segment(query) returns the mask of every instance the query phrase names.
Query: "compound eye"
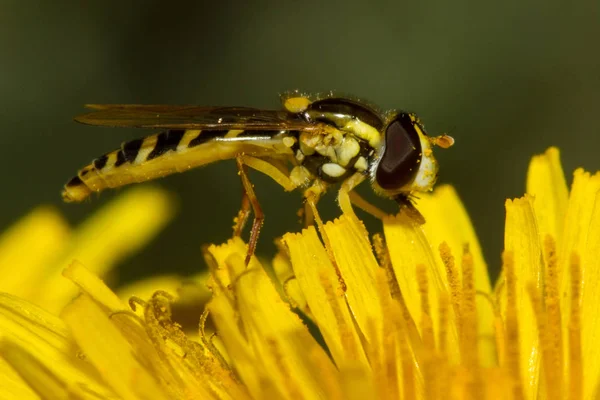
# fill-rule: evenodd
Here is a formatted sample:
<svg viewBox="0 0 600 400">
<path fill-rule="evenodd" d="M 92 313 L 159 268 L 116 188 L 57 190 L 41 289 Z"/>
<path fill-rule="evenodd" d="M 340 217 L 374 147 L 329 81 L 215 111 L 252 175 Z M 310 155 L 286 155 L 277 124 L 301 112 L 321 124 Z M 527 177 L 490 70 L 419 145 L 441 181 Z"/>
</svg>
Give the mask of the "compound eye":
<svg viewBox="0 0 600 400">
<path fill-rule="evenodd" d="M 385 133 L 385 146 L 383 154 L 376 170 L 376 174 L 375 178 L 378 185 L 385 190 L 398 190 L 411 181 L 416 175 L 422 155 L 422 150 L 419 135 L 415 127 L 415 123 L 407 113 L 400 113 L 387 127 Z"/>
</svg>

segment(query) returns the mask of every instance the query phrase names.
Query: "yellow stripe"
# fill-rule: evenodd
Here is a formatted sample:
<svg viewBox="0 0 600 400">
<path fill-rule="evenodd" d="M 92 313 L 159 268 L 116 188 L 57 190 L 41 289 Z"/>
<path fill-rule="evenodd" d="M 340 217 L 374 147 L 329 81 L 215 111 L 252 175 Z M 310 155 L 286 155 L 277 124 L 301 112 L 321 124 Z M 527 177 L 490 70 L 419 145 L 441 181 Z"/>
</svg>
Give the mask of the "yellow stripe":
<svg viewBox="0 0 600 400">
<path fill-rule="evenodd" d="M 188 149 L 188 147 L 189 143 L 199 135 L 201 131 L 199 130 L 186 130 L 184 134 L 184 135 L 179 143 L 177 148 L 176 150 L 178 153 Z"/>
<path fill-rule="evenodd" d="M 151 153 L 155 146 L 157 141 L 157 135 L 152 135 L 145 138 L 144 139 L 141 147 L 133 163 L 137 165 L 143 164 L 146 160 L 149 154 Z"/>
</svg>

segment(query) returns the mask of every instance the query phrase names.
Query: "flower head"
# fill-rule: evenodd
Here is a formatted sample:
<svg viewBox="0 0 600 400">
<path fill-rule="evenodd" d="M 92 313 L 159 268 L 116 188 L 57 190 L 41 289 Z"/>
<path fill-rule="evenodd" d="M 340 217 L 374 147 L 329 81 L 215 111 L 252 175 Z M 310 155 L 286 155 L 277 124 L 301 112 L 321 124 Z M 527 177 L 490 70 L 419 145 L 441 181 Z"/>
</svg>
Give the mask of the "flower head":
<svg viewBox="0 0 600 400">
<path fill-rule="evenodd" d="M 600 364 L 596 307 L 600 299 L 600 176 L 577 170 L 569 194 L 555 148 L 531 160 L 525 197 L 506 201 L 505 246 L 502 275 L 492 288 L 480 247 L 468 216 L 452 186 L 443 186 L 419 201 L 418 208 L 428 221 L 421 227 L 402 214 L 384 218 L 382 234 L 370 236 L 358 218 L 350 212 L 331 222 L 282 236 L 280 250 L 269 266 L 255 258 L 245 266 L 246 246 L 238 237 L 206 251 L 210 274 L 208 285 L 212 292 L 196 334 L 187 332 L 172 319 L 171 306 L 175 298 L 161 290 L 144 299 L 134 298 L 127 305 L 80 263 L 73 263 L 62 273 L 81 293 L 56 316 L 13 295 L 0 295 L 0 374 L 8 379 L 7 396 L 118 398 L 216 398 L 220 399 L 305 398 L 349 399 L 380 398 L 484 398 L 515 399 L 596 397 Z"/>
</svg>

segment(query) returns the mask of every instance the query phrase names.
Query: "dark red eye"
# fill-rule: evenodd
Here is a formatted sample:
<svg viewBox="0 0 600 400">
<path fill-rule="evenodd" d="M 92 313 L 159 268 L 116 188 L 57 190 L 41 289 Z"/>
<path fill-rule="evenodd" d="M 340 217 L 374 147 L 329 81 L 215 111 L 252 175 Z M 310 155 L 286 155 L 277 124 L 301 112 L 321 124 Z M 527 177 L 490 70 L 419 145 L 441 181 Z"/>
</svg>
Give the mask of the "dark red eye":
<svg viewBox="0 0 600 400">
<path fill-rule="evenodd" d="M 421 157 L 422 150 L 419 135 L 416 130 L 413 122 L 408 113 L 400 113 L 387 127 L 385 133 L 385 146 L 383 154 L 376 170 L 376 174 L 375 178 L 378 185 L 385 190 L 398 190 L 412 180 L 417 172 Z"/>
</svg>

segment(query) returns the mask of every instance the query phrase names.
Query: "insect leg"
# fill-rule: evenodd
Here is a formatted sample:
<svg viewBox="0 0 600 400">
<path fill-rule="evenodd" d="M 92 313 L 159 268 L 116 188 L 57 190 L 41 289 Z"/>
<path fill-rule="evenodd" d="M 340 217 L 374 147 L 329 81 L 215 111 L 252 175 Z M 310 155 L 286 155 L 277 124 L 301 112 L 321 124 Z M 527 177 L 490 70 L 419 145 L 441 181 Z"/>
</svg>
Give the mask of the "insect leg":
<svg viewBox="0 0 600 400">
<path fill-rule="evenodd" d="M 348 195 L 352 204 L 378 219 L 383 220 L 388 214 L 377 207 L 373 205 L 363 198 L 355 191 L 351 191 Z"/>
<path fill-rule="evenodd" d="M 243 230 L 247 221 L 251 211 L 251 207 L 250 200 L 244 188 L 243 193 L 240 211 L 239 211 L 237 215 L 234 219 L 233 234 L 235 236 L 241 236 Z"/>
<path fill-rule="evenodd" d="M 264 214 L 256 196 L 252 184 L 247 175 L 246 169 L 242 157 L 238 156 L 236 160 L 244 191 L 244 197 L 247 198 L 254 213 L 254 217 L 248 244 L 248 249 L 245 261 L 245 264 L 248 265 L 251 258 L 255 251 L 260 231 L 264 221 Z M 242 204 L 242 210 L 240 211 L 240 215 L 245 214 L 245 220 L 248 217 L 244 208 L 244 198 Z M 243 223 L 239 224 L 243 226 L 244 221 L 238 221 L 237 225 L 241 222 Z"/>
<path fill-rule="evenodd" d="M 305 200 L 304 207 L 305 227 L 307 228 L 315 223 L 315 219 L 318 223 L 322 224 L 320 218 L 316 209 L 316 205 L 324 192 L 325 194 L 326 186 L 325 182 L 319 180 L 315 180 L 311 186 L 304 193 L 304 198 Z"/>
<path fill-rule="evenodd" d="M 349 215 L 356 217 L 352 207 L 349 193 L 357 186 L 366 179 L 366 175 L 361 172 L 356 172 L 345 180 L 342 184 L 338 192 L 338 203 L 343 212 Z"/>
<path fill-rule="evenodd" d="M 311 210 L 311 215 L 314 219 L 317 225 L 318 230 L 325 245 L 326 251 L 331 262 L 335 269 L 338 280 L 343 291 L 346 292 L 346 285 L 338 266 L 326 231 L 325 231 L 323 222 L 319 214 L 316 206 L 318 201 L 326 188 L 326 184 L 318 179 L 304 192 L 304 195 L 307 206 L 307 210 Z"/>
<path fill-rule="evenodd" d="M 266 161 L 255 157 L 244 155 L 237 155 L 236 160 L 244 191 L 241 209 L 235 220 L 234 229 L 234 235 L 239 236 L 249 216 L 250 208 L 254 213 L 254 218 L 251 230 L 250 238 L 248 244 L 248 253 L 245 261 L 247 266 L 255 250 L 259 235 L 264 219 L 264 215 L 254 191 L 253 187 L 247 175 L 246 166 L 250 167 L 261 172 L 270 177 L 287 191 L 294 190 L 301 182 L 296 182 L 278 168 Z"/>
<path fill-rule="evenodd" d="M 283 187 L 285 191 L 292 191 L 298 187 L 299 183 L 293 181 L 290 177 L 270 163 L 264 160 L 255 157 L 244 155 L 237 156 L 238 166 L 240 162 L 268 176 L 281 186 Z"/>
</svg>

